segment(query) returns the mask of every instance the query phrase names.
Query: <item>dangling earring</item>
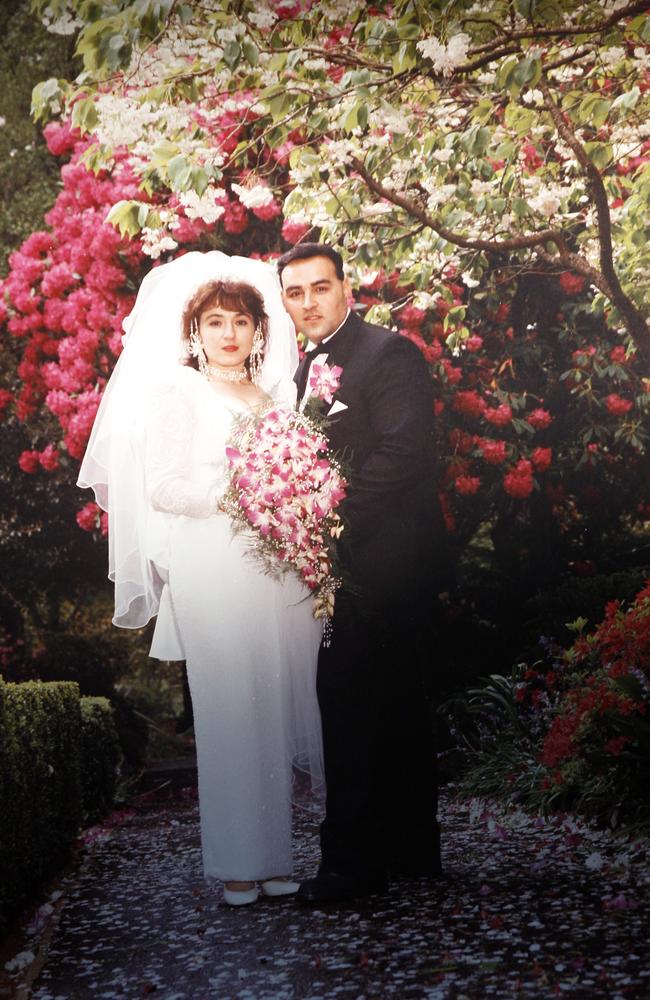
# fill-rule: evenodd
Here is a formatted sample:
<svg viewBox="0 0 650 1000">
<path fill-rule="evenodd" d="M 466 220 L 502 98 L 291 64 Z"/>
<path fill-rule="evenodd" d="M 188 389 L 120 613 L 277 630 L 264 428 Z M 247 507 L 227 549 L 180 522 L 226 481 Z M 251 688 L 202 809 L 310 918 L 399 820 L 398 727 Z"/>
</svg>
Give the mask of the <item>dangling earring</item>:
<svg viewBox="0 0 650 1000">
<path fill-rule="evenodd" d="M 261 373 L 263 358 L 264 334 L 260 325 L 258 325 L 255 330 L 252 345 L 251 352 L 249 356 L 249 368 L 251 380 L 257 386 Z"/>
<path fill-rule="evenodd" d="M 196 358 L 198 361 L 199 370 L 204 377 L 209 377 L 209 371 L 206 354 L 199 334 L 198 322 L 196 317 L 192 317 L 190 324 L 189 351 L 190 356 Z"/>
</svg>

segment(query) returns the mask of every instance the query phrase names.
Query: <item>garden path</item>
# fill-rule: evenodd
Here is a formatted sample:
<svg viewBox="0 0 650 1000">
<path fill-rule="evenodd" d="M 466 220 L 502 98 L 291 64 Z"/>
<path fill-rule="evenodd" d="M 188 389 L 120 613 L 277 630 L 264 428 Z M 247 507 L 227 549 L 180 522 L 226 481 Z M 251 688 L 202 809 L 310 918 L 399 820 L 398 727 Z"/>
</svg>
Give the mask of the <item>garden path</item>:
<svg viewBox="0 0 650 1000">
<path fill-rule="evenodd" d="M 294 901 L 265 900 L 248 909 L 233 910 L 222 905 L 218 889 L 207 889 L 202 881 L 196 802 L 186 797 L 129 811 L 91 832 L 80 865 L 62 881 L 63 896 L 33 920 L 32 962 L 15 971 L 16 996 L 27 1000 L 132 1000 L 149 996 L 166 1000 L 450 1000 L 569 997 L 614 1000 L 650 998 L 650 939 L 649 843 L 622 842 L 604 833 L 592 833 L 568 818 L 546 824 L 519 813 L 509 814 L 477 802 L 455 801 L 447 796 L 443 804 L 445 875 L 440 881 L 396 882 L 385 897 L 337 908 L 303 909 Z M 296 872 L 301 877 L 313 871 L 318 857 L 317 815 L 299 809 L 296 826 Z"/>
</svg>

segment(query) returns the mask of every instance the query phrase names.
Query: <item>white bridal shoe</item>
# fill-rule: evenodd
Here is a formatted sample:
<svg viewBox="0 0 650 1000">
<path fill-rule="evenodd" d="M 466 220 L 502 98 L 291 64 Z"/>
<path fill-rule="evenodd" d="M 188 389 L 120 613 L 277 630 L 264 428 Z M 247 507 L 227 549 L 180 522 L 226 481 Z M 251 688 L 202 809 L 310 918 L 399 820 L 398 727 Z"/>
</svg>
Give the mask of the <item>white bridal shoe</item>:
<svg viewBox="0 0 650 1000">
<path fill-rule="evenodd" d="M 296 894 L 299 888 L 299 883 L 290 880 L 280 879 L 272 879 L 261 882 L 261 890 L 264 896 L 271 897 L 281 897 Z"/>
<path fill-rule="evenodd" d="M 232 907 L 249 905 L 254 903 L 259 899 L 260 892 L 256 885 L 250 889 L 244 890 L 232 890 L 224 886 L 223 893 L 224 902 L 228 905 Z"/>
</svg>

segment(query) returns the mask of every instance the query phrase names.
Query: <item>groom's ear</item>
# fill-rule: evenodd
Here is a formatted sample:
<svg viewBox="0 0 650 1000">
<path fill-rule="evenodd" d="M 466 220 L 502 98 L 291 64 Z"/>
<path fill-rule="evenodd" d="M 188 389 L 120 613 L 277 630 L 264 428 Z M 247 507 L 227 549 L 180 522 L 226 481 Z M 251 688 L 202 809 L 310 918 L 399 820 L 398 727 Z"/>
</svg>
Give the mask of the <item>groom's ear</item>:
<svg viewBox="0 0 650 1000">
<path fill-rule="evenodd" d="M 343 287 L 346 300 L 348 306 L 352 306 L 354 302 L 354 298 L 351 285 L 349 279 L 346 277 L 343 281 Z"/>
</svg>

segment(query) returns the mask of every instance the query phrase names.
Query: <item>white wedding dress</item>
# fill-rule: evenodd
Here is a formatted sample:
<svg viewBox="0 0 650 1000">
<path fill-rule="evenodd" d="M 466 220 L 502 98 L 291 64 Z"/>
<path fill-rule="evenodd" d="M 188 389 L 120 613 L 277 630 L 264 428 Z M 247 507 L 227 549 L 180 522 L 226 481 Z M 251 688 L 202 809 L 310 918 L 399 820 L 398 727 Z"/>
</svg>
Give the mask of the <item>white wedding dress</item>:
<svg viewBox="0 0 650 1000">
<path fill-rule="evenodd" d="M 150 504 L 147 553 L 165 583 L 151 653 L 161 659 L 186 659 L 193 705 L 197 753 L 203 861 L 206 877 L 227 880 L 253 880 L 292 872 L 291 815 L 293 764 L 310 771 L 313 788 L 323 783 L 320 719 L 316 696 L 316 663 L 322 628 L 313 617 L 310 592 L 291 571 L 279 579 L 265 574 L 252 551 L 252 538 L 247 532 L 233 533 L 230 517 L 215 510 L 227 483 L 225 446 L 235 421 L 249 412 L 243 401 L 221 395 L 194 368 L 179 366 L 172 380 L 156 386 L 147 405 L 145 461 L 146 491 Z"/>
</svg>

